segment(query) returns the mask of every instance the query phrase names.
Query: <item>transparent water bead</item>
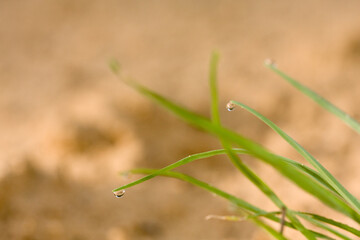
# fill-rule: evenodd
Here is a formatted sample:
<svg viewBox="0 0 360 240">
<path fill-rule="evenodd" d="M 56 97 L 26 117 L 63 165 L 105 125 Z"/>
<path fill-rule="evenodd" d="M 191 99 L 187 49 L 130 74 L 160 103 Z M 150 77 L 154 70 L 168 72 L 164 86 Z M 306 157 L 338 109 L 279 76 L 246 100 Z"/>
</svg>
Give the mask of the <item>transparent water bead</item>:
<svg viewBox="0 0 360 240">
<path fill-rule="evenodd" d="M 120 191 L 113 192 L 116 198 L 120 198 L 124 196 L 125 192 L 125 190 L 118 190 Z"/>
<path fill-rule="evenodd" d="M 227 102 L 226 109 L 229 111 L 233 111 L 235 109 L 236 105 L 231 102 L 229 102 L 228 104 Z"/>
<path fill-rule="evenodd" d="M 277 67 L 276 62 L 272 59 L 269 58 L 265 60 L 265 65 L 276 67 Z"/>
</svg>

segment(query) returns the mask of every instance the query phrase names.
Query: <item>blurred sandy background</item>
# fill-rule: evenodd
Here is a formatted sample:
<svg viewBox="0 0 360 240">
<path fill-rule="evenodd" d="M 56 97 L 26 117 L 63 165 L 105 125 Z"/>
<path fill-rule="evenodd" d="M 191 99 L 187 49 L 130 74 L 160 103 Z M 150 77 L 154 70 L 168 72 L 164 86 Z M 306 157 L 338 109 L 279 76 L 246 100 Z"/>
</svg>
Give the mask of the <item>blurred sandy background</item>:
<svg viewBox="0 0 360 240">
<path fill-rule="evenodd" d="M 230 240 L 237 239 L 268 239 L 267 235 L 248 222 L 233 223 L 204 219 L 209 214 L 237 214 L 227 202 L 202 190 L 172 179 L 157 178 L 128 190 L 124 198 L 116 199 L 111 192 L 112 189 L 135 179 L 140 176 L 120 177 L 117 173 L 134 167 L 162 167 L 190 154 L 220 147 L 216 139 L 186 125 L 116 80 L 108 68 L 108 61 L 114 58 L 118 59 L 125 74 L 201 114 L 208 115 L 209 109 L 207 77 L 210 54 L 214 48 L 221 53 L 219 72 L 221 111 L 224 124 L 253 139 L 257 140 L 276 153 L 302 161 L 300 157 L 278 136 L 253 117 L 242 111 L 226 112 L 225 103 L 231 99 L 241 101 L 253 107 L 275 122 L 297 140 L 325 165 L 354 194 L 359 197 L 360 137 L 334 117 L 322 110 L 263 66 L 264 58 L 273 58 L 283 70 L 317 91 L 355 117 L 360 120 L 360 82 L 360 1 L 217 1 L 213 0 L 133 1 L 105 0 L 101 1 L 67 0 L 1 0 L 0 5 L 0 235 L 0 239 L 28 240 L 63 239 L 79 240 L 178 239 Z M 184 166 L 181 171 L 198 177 L 268 210 L 275 210 L 274 206 L 230 165 L 226 158 L 218 157 Z M 265 179 L 288 204 L 298 210 L 313 211 L 329 216 L 340 217 L 288 182 L 270 168 L 250 158 L 244 159 Z M 290 239 L 301 238 L 286 230 Z"/>
</svg>

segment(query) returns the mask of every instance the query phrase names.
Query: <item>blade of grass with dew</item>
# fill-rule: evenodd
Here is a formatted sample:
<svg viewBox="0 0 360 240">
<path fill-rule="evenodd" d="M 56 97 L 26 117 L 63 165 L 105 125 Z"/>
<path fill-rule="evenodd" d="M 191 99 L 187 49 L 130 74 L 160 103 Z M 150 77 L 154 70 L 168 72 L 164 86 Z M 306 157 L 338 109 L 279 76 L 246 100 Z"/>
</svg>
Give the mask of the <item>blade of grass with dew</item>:
<svg viewBox="0 0 360 240">
<path fill-rule="evenodd" d="M 245 165 L 242 161 L 231 149 L 230 145 L 226 139 L 220 137 L 220 140 L 224 148 L 227 152 L 227 154 L 234 166 L 245 176 L 261 191 L 277 206 L 281 209 L 287 209 L 286 205 L 285 205 L 270 187 L 258 176 L 249 168 Z M 221 124 L 219 111 L 217 79 L 217 65 L 219 57 L 217 53 L 213 53 L 210 64 L 210 69 L 209 80 L 211 100 L 211 116 L 213 124 L 221 127 Z M 287 211 L 287 215 L 290 220 L 295 227 L 308 239 L 312 240 L 316 240 L 316 238 L 308 229 L 304 227 L 294 214 L 293 215 L 291 211 Z"/>
<path fill-rule="evenodd" d="M 346 190 L 328 170 L 324 167 L 308 152 L 299 144 L 271 121 L 262 115 L 258 112 L 242 103 L 235 101 L 231 101 L 231 103 L 239 106 L 248 111 L 257 117 L 271 128 L 277 133 L 285 140 L 298 152 L 312 165 L 318 170 L 323 179 L 335 189 L 341 197 L 345 199 L 354 209 L 356 211 L 360 214 L 360 203 L 351 193 Z"/>
<path fill-rule="evenodd" d="M 216 126 L 207 119 L 184 108 L 172 102 L 160 95 L 148 89 L 147 88 L 132 81 L 122 81 L 150 99 L 156 102 L 160 105 L 187 122 L 195 126 L 219 137 L 226 139 L 227 141 L 235 143 L 241 147 L 247 149 L 251 154 L 259 159 L 264 161 L 271 165 L 286 177 L 292 181 L 301 188 L 314 196 L 327 205 L 347 215 L 356 221 L 360 223 L 360 215 L 355 212 L 345 204 L 347 206 L 344 206 L 342 201 L 332 195 L 330 191 L 317 182 L 310 178 L 297 168 L 289 163 L 282 162 L 277 156 L 271 153 L 258 144 L 234 132 L 222 127 Z"/>
<path fill-rule="evenodd" d="M 251 213 L 250 218 L 256 219 L 260 217 L 263 217 L 276 222 L 282 221 L 274 215 L 279 212 L 268 212 L 252 205 L 243 200 L 238 198 L 215 187 L 205 182 L 199 180 L 195 178 L 188 175 L 177 172 L 171 171 L 167 171 L 162 173 L 158 175 L 161 176 L 175 178 L 184 181 L 204 189 L 210 192 L 227 200 L 243 210 L 248 213 Z M 153 169 L 133 169 L 128 172 L 135 174 L 148 174 L 150 175 L 159 170 Z M 316 237 L 329 240 L 335 240 L 321 233 L 315 231 L 311 231 Z M 295 227 L 289 222 L 285 221 L 285 225 L 290 228 L 295 229 Z"/>
<path fill-rule="evenodd" d="M 213 150 L 196 154 L 190 155 L 176 162 L 158 170 L 149 175 L 137 180 L 130 183 L 122 186 L 113 190 L 113 192 L 116 192 L 136 185 L 151 179 L 162 173 L 173 169 L 178 167 L 189 163 L 196 160 L 203 159 L 222 154 L 223 154 L 227 153 L 222 149 L 218 149 L 220 150 Z M 240 149 L 238 149 L 239 152 L 244 152 Z"/>
<path fill-rule="evenodd" d="M 201 153 L 193 154 L 186 157 L 176 162 L 165 167 L 150 175 L 144 177 L 122 186 L 112 190 L 114 192 L 129 188 L 138 184 L 142 183 L 155 177 L 161 173 L 178 167 L 189 163 L 193 161 L 203 159 L 214 156 L 220 155 L 227 154 L 227 151 L 223 149 L 216 149 L 218 150 L 213 150 Z M 302 170 L 317 179 L 318 179 L 320 183 L 322 179 L 319 177 L 317 172 L 310 168 L 290 159 L 277 155 L 279 161 L 283 161 L 288 163 Z M 244 154 L 248 155 L 250 154 L 247 150 L 236 148 L 234 148 L 231 150 L 237 154 Z"/>
<path fill-rule="evenodd" d="M 360 134 L 360 123 L 343 111 L 324 98 L 319 95 L 307 87 L 303 85 L 280 70 L 273 64 L 269 63 L 265 63 L 265 67 L 266 66 L 270 69 L 288 82 L 304 94 L 311 98 L 312 99 L 318 104 L 322 107 L 330 112 L 339 118 L 354 130 Z"/>
<path fill-rule="evenodd" d="M 269 186 L 262 181 L 255 173 L 244 164 L 241 160 L 232 150 L 229 143 L 225 139 L 220 137 L 220 141 L 226 151 L 228 156 L 235 167 L 241 172 L 258 188 L 277 206 L 281 209 L 281 208 L 286 207 L 284 204 Z M 218 53 L 214 52 L 212 55 L 210 63 L 209 84 L 210 88 L 211 114 L 212 123 L 217 126 L 221 127 L 221 124 L 219 111 L 217 77 L 217 69 L 219 58 Z"/>
<path fill-rule="evenodd" d="M 345 235 L 330 227 L 326 225 L 321 222 L 314 219 L 307 215 L 305 215 L 298 213 L 297 215 L 311 223 L 339 237 L 342 239 L 347 240 L 352 240 L 352 239 Z"/>
<path fill-rule="evenodd" d="M 328 224 L 339 228 L 343 230 L 353 234 L 356 236 L 360 237 L 360 231 L 350 226 L 340 222 L 324 217 L 316 214 L 303 212 L 299 212 L 300 214 L 307 215 L 312 218 L 318 221 L 320 221 Z"/>
</svg>

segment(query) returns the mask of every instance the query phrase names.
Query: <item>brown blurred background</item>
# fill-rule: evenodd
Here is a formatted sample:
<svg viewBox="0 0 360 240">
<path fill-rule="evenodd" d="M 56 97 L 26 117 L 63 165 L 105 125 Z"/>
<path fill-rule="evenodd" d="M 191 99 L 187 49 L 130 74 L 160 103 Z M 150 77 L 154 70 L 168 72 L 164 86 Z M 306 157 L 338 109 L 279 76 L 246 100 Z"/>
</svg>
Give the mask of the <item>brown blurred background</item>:
<svg viewBox="0 0 360 240">
<path fill-rule="evenodd" d="M 222 119 L 225 125 L 261 143 L 276 153 L 301 161 L 300 157 L 278 136 L 249 114 L 240 110 L 228 113 L 225 108 L 226 101 L 232 99 L 244 102 L 267 116 L 297 140 L 325 165 L 353 194 L 360 198 L 360 161 L 359 136 L 334 117 L 327 113 L 263 66 L 264 58 L 276 59 L 279 67 L 315 90 L 355 117 L 360 120 L 359 100 L 360 86 L 360 1 L 222 1 L 208 0 L 138 1 L 106 0 L 102 1 L 66 0 L 1 0 L 0 5 L 0 239 L 29 240 L 57 239 L 86 240 L 105 240 L 152 239 L 169 240 L 186 239 L 223 240 L 244 239 L 269 239 L 266 234 L 248 222 L 227 222 L 204 219 L 208 214 L 231 215 L 238 214 L 226 201 L 187 184 L 171 179 L 157 178 L 127 190 L 125 198 L 115 199 L 111 190 L 140 176 L 120 177 L 118 172 L 137 167 L 162 167 L 187 155 L 220 147 L 216 139 L 183 123 L 116 80 L 108 67 L 109 60 L 116 58 L 120 62 L 123 73 L 201 114 L 209 115 L 209 97 L 207 80 L 209 60 L 212 50 L 220 51 L 219 82 Z M 226 158 L 219 157 L 193 163 L 180 169 L 262 207 L 268 210 L 277 210 L 267 199 L 233 168 Z M 353 224 L 323 206 L 313 198 L 287 182 L 270 168 L 251 158 L 243 159 L 270 184 L 289 206 L 301 211 L 312 211 Z M 286 229 L 289 239 L 303 239 Z"/>
</svg>

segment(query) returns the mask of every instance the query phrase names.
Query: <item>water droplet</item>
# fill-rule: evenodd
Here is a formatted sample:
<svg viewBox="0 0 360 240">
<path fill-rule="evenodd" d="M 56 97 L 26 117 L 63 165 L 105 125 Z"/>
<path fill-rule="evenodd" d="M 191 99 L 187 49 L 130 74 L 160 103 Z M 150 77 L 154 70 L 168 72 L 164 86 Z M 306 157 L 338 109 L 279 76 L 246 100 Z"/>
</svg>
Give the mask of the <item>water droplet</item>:
<svg viewBox="0 0 360 240">
<path fill-rule="evenodd" d="M 229 111 L 233 111 L 235 109 L 236 105 L 231 102 L 229 102 L 228 104 L 227 102 L 226 109 Z"/>
<path fill-rule="evenodd" d="M 120 191 L 113 192 L 116 198 L 120 198 L 124 196 L 125 192 L 125 190 L 118 190 Z"/>
<path fill-rule="evenodd" d="M 276 67 L 277 66 L 275 61 L 274 60 L 269 58 L 270 59 L 266 59 L 265 61 L 265 65 L 272 66 L 272 67 Z"/>
</svg>

